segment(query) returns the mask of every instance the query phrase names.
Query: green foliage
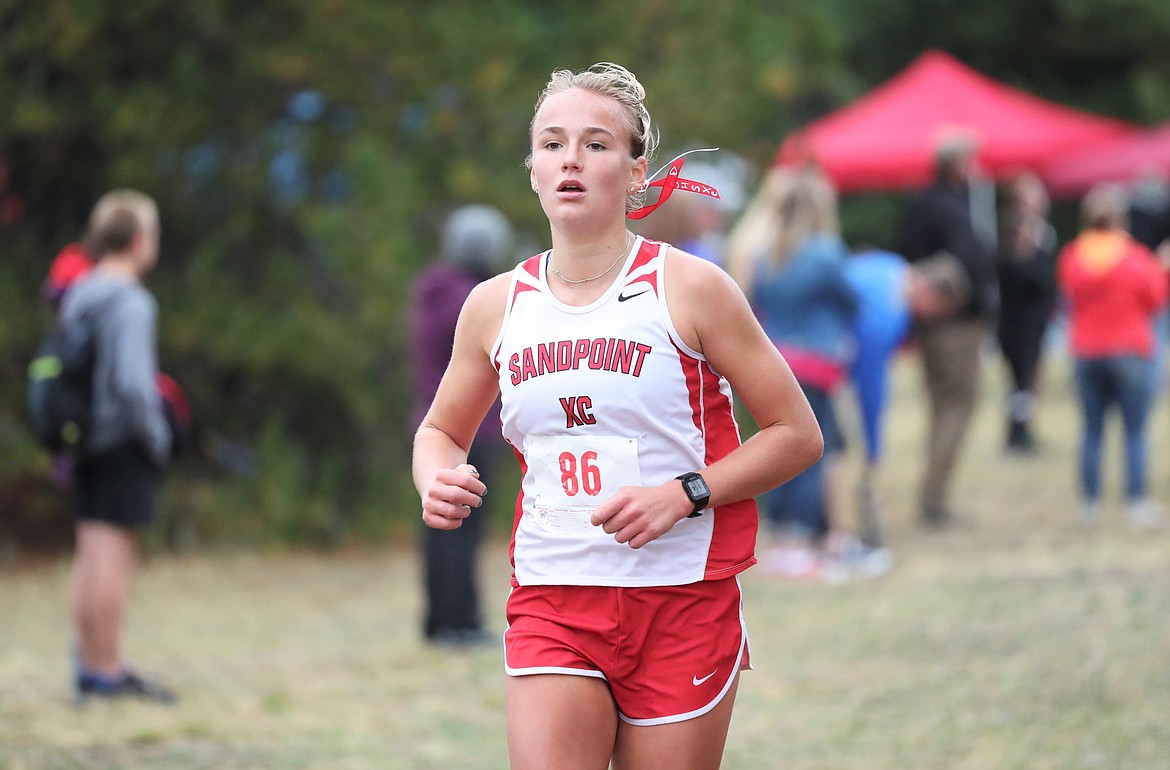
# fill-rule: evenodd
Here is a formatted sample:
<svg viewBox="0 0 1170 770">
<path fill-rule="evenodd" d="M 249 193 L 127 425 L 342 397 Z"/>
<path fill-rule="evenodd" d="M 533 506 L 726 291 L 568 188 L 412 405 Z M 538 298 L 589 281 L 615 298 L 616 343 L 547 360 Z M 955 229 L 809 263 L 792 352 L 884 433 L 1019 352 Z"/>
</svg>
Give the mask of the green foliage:
<svg viewBox="0 0 1170 770">
<path fill-rule="evenodd" d="M 1163 41 L 1170 28 L 1170 6 L 1160 0 L 1035 0 L 1021 4 L 1012 0 L 983 0 L 974 3 L 955 0 L 880 0 L 866 5 L 864 12 L 845 0 L 832 0 L 842 23 L 848 26 L 850 64 L 855 71 L 872 74 L 869 85 L 892 74 L 926 48 L 941 48 L 987 74 L 1045 98 L 1147 124 L 1170 119 L 1170 62 Z"/>
<path fill-rule="evenodd" d="M 613 59 L 633 68 L 646 85 L 665 149 L 718 145 L 764 168 L 787 131 L 866 91 L 928 47 L 943 47 L 988 73 L 1040 94 L 1139 121 L 1170 117 L 1170 63 L 1161 44 L 1170 30 L 1170 10 L 1159 0 L 958 3 L 950 0 L 742 4 L 689 0 L 601 0 L 592 4 L 514 0 L 323 0 L 209 0 L 189 5 L 153 0 L 0 0 L 0 307 L 0 481 L 45 467 L 21 427 L 23 368 L 49 315 L 37 298 L 48 262 L 60 247 L 79 236 L 92 201 L 111 186 L 137 186 L 159 199 L 164 223 L 163 257 L 150 285 L 161 301 L 161 365 L 188 389 L 201 425 L 201 454 L 174 474 L 167 503 L 189 521 L 180 528 L 202 539 L 333 542 L 352 536 L 380 537 L 390 530 L 392 512 L 414 510 L 409 465 L 411 387 L 403 319 L 409 279 L 435 250 L 435 234 L 446 211 L 463 202 L 492 202 L 513 218 L 523 242 L 542 244 L 547 227 L 522 168 L 533 102 L 551 70 Z M 880 242 L 893 204 L 887 199 L 846 204 L 846 226 Z M 305 91 L 319 96 L 318 110 L 295 117 L 291 101 Z M 292 182 L 273 186 L 283 172 Z"/>
</svg>

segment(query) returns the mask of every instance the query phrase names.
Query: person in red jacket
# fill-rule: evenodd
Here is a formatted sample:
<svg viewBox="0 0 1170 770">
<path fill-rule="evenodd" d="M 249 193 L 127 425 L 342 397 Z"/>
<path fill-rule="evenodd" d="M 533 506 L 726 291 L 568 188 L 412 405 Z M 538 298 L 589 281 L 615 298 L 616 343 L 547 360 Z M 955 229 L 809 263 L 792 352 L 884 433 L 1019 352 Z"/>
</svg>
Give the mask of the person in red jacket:
<svg viewBox="0 0 1170 770">
<path fill-rule="evenodd" d="M 1162 524 L 1162 506 L 1147 496 L 1146 473 L 1147 461 L 1146 428 L 1154 400 L 1153 375 L 1156 342 L 1152 320 L 1167 302 L 1168 290 L 1164 268 L 1150 250 L 1127 234 L 1126 194 L 1119 185 L 1102 185 L 1090 191 L 1082 202 L 1082 232 L 1058 255 L 1058 286 L 1067 303 L 1070 325 L 1070 343 L 1075 362 L 1075 377 L 1082 408 L 1083 430 L 1080 459 L 1082 518 L 1087 525 L 1097 524 L 1101 515 L 1100 457 L 1106 414 L 1115 405 L 1121 412 L 1125 434 L 1126 518 L 1131 527 L 1153 528 Z"/>
</svg>

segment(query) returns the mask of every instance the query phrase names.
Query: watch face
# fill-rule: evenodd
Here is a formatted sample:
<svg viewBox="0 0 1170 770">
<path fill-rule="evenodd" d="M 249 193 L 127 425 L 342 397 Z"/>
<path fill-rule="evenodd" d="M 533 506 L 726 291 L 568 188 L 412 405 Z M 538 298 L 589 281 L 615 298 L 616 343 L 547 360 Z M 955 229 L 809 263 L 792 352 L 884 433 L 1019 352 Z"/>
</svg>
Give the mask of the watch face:
<svg viewBox="0 0 1170 770">
<path fill-rule="evenodd" d="M 696 500 L 709 496 L 710 492 L 704 480 L 698 476 L 689 478 L 685 483 L 686 489 L 689 498 Z"/>
</svg>

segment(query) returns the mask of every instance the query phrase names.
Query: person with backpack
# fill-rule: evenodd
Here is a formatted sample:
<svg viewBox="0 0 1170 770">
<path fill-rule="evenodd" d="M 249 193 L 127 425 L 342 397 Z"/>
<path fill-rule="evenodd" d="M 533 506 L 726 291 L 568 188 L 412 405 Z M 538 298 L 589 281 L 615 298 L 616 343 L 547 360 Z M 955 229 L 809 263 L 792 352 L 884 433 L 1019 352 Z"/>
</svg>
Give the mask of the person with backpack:
<svg viewBox="0 0 1170 770">
<path fill-rule="evenodd" d="M 51 480 L 57 488 L 68 489 L 72 487 L 74 453 L 65 448 L 70 438 L 79 439 L 80 427 L 77 421 L 88 415 L 91 374 L 89 336 L 83 328 L 73 332 L 57 320 L 43 338 L 28 371 L 27 408 L 32 431 L 37 440 L 53 454 Z M 42 286 L 42 297 L 59 318 L 61 305 L 68 290 L 93 268 L 93 261 L 81 242 L 72 242 L 63 247 L 54 258 Z"/>
<path fill-rule="evenodd" d="M 122 651 L 123 621 L 127 606 L 137 530 L 153 522 L 161 474 L 172 454 L 172 436 L 157 383 L 157 301 L 140 281 L 157 264 L 160 230 L 157 206 L 151 198 L 134 190 L 118 189 L 105 194 L 93 208 L 86 235 L 86 247 L 96 265 L 65 293 L 60 312 L 62 324 L 83 321 L 93 345 L 91 402 L 84 441 L 75 448 L 74 499 L 76 545 L 73 582 L 73 617 L 77 648 L 75 689 L 79 700 L 129 696 L 162 703 L 174 702 L 175 694 L 167 687 L 142 677 L 125 663 Z"/>
</svg>

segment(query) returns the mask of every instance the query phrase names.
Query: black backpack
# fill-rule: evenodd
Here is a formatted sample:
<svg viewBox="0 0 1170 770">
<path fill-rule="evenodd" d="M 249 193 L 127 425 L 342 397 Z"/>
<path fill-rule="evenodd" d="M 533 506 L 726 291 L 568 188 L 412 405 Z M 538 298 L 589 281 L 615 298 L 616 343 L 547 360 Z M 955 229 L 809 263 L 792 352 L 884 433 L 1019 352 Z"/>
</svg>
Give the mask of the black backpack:
<svg viewBox="0 0 1170 770">
<path fill-rule="evenodd" d="M 67 321 L 57 320 L 41 341 L 37 353 L 28 368 L 27 411 L 34 435 L 43 446 L 54 452 L 67 450 L 77 453 L 83 452 L 87 441 L 91 417 L 95 347 L 93 324 L 89 322 L 87 313 Z"/>
</svg>

